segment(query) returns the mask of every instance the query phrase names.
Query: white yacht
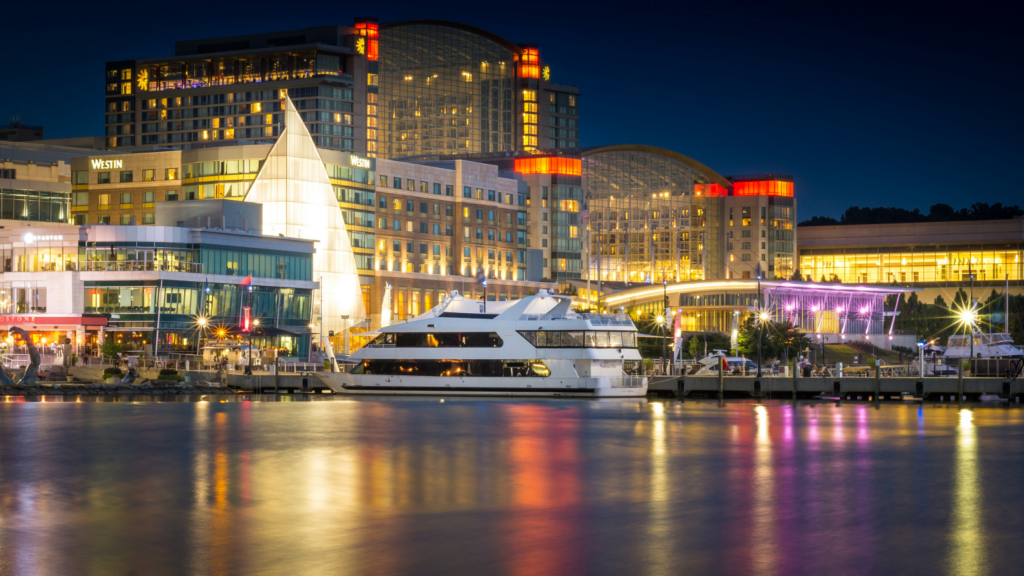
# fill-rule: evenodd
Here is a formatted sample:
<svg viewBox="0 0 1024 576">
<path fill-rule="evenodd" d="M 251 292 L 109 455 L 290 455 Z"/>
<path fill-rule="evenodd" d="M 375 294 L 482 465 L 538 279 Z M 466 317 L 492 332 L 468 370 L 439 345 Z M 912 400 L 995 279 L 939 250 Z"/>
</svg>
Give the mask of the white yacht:
<svg viewBox="0 0 1024 576">
<path fill-rule="evenodd" d="M 974 345 L 973 351 L 975 358 L 1003 358 L 1024 356 L 1024 351 L 1015 346 L 1013 339 L 1008 333 L 979 333 L 973 333 Z M 950 335 L 945 349 L 942 355 L 948 358 L 971 358 L 971 341 L 972 335 L 968 334 Z"/>
<path fill-rule="evenodd" d="M 542 290 L 539 294 L 514 301 L 486 302 L 463 298 L 455 290 L 436 307 L 407 322 L 384 327 L 369 344 L 349 357 L 355 364 L 350 372 L 319 372 L 315 375 L 335 392 L 349 394 L 547 396 L 599 398 L 610 397 L 643 397 L 647 390 L 647 378 L 641 375 L 642 364 L 637 345 L 637 330 L 627 315 L 588 314 L 571 312 L 572 299 L 568 296 L 552 295 Z"/>
</svg>

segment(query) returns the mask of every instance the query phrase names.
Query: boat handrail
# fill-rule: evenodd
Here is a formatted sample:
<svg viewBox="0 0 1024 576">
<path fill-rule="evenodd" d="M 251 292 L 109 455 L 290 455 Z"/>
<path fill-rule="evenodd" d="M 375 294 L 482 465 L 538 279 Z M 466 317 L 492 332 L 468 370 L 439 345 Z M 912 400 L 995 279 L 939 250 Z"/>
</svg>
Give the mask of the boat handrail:
<svg viewBox="0 0 1024 576">
<path fill-rule="evenodd" d="M 519 321 L 577 321 L 584 320 L 595 326 L 634 326 L 628 315 L 624 314 L 574 313 L 576 312 L 569 312 L 565 314 L 557 316 L 551 316 L 544 314 L 524 314 L 520 316 Z"/>
</svg>

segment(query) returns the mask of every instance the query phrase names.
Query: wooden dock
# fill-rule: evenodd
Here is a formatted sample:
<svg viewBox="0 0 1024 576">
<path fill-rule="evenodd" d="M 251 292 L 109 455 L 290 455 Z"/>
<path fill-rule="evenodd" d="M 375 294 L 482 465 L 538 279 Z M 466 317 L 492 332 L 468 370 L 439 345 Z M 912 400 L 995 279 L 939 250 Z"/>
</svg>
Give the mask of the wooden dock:
<svg viewBox="0 0 1024 576">
<path fill-rule="evenodd" d="M 1013 402 L 1024 395 L 1024 379 L 995 378 L 917 377 L 769 377 L 663 376 L 649 379 L 648 394 L 673 395 L 680 398 L 744 398 L 809 399 L 819 397 L 871 400 L 902 400 L 905 395 L 925 400 L 953 400 L 958 395 L 967 401 L 976 401 L 983 395 L 993 395 Z"/>
</svg>

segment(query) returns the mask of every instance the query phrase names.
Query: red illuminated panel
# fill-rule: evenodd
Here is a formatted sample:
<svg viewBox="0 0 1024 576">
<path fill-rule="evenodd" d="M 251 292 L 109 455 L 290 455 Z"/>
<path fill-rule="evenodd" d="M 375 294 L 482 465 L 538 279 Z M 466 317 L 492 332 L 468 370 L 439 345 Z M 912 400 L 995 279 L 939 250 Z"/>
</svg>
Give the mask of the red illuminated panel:
<svg viewBox="0 0 1024 576">
<path fill-rule="evenodd" d="M 695 196 L 702 197 L 723 197 L 729 195 L 728 189 L 716 183 L 712 183 L 710 184 L 699 184 L 695 185 Z"/>
<path fill-rule="evenodd" d="M 367 41 L 366 56 L 368 61 L 378 61 L 378 36 L 379 32 L 377 22 L 356 22 L 355 27 L 359 35 L 365 37 Z"/>
<path fill-rule="evenodd" d="M 522 174 L 546 174 L 581 175 L 582 171 L 582 164 L 580 159 L 556 157 L 542 157 L 538 158 L 515 158 L 515 172 Z"/>
<path fill-rule="evenodd" d="M 794 191 L 792 182 L 773 180 L 767 181 L 755 181 L 735 182 L 733 186 L 733 196 L 779 196 L 792 197 Z"/>
<path fill-rule="evenodd" d="M 535 79 L 540 77 L 539 56 L 539 51 L 535 48 L 524 48 L 521 60 L 521 65 L 520 69 L 522 78 L 533 78 Z"/>
</svg>

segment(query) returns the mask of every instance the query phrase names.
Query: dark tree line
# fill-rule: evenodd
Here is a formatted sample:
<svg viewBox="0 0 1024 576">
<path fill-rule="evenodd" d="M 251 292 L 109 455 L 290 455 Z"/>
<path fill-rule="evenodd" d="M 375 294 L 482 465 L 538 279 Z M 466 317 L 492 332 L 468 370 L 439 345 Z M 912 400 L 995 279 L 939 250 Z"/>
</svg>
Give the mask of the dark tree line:
<svg viewBox="0 0 1024 576">
<path fill-rule="evenodd" d="M 919 209 L 909 210 L 902 208 L 889 207 L 863 208 L 855 206 L 849 208 L 838 220 L 831 217 L 816 216 L 799 223 L 798 226 L 812 226 L 903 223 L 971 221 L 1009 219 L 1024 216 L 1024 211 L 1017 205 L 1004 206 L 1000 203 L 991 204 L 978 202 L 967 208 L 955 209 L 949 205 L 940 203 L 931 206 L 928 214 L 922 213 Z"/>
</svg>

